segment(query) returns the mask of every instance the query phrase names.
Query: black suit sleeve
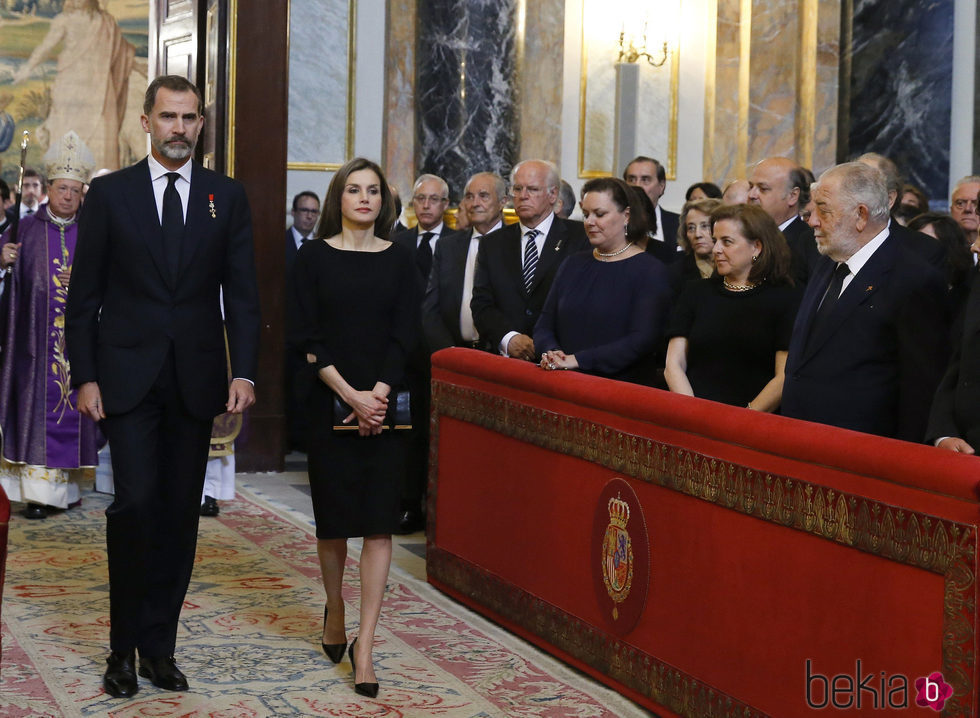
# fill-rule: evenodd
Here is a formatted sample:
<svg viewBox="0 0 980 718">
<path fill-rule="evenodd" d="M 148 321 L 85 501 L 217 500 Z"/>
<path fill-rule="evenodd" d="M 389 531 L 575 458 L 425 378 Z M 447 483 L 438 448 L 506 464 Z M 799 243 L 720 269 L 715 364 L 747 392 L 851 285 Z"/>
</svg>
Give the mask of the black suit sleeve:
<svg viewBox="0 0 980 718">
<path fill-rule="evenodd" d="M 962 438 L 963 430 L 957 424 L 955 411 L 956 393 L 960 380 L 961 365 L 963 348 L 963 339 L 966 311 L 961 311 L 954 323 L 952 334 L 955 339 L 949 363 L 938 386 L 932 401 L 925 437 L 926 442 L 933 443 L 938 439 L 945 437 L 955 437 Z"/>
<path fill-rule="evenodd" d="M 919 279 L 917 290 L 909 294 L 897 319 L 900 364 L 899 399 L 899 418 L 897 437 L 908 441 L 922 442 L 931 405 L 948 357 L 948 327 L 945 286 L 937 273 Z"/>
<path fill-rule="evenodd" d="M 440 240 L 436 245 L 433 257 L 432 267 L 422 306 L 422 320 L 424 334 L 429 351 L 434 352 L 454 345 L 453 335 L 443 320 L 440 304 L 440 280 L 447 275 L 450 270 L 447 253 L 444 247 L 444 240 Z"/>
</svg>

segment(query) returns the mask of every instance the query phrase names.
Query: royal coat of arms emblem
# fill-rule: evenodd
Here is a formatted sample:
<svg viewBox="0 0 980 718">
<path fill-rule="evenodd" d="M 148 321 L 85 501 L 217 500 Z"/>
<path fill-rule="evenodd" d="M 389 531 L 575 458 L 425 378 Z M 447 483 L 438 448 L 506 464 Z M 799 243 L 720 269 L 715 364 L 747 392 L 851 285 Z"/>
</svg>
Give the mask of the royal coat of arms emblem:
<svg viewBox="0 0 980 718">
<path fill-rule="evenodd" d="M 650 558 L 650 537 L 642 506 L 636 492 L 627 480 L 616 477 L 607 482 L 596 499 L 591 547 L 592 581 L 601 614 L 616 636 L 624 636 L 631 632 L 643 614 L 649 590 L 651 569 Z"/>
<path fill-rule="evenodd" d="M 632 585 L 634 560 L 632 544 L 627 528 L 630 515 L 629 505 L 618 496 L 608 501 L 609 523 L 604 534 L 602 549 L 602 569 L 605 588 L 613 602 L 612 616 L 615 621 L 619 616 L 618 606 L 629 596 Z"/>
</svg>

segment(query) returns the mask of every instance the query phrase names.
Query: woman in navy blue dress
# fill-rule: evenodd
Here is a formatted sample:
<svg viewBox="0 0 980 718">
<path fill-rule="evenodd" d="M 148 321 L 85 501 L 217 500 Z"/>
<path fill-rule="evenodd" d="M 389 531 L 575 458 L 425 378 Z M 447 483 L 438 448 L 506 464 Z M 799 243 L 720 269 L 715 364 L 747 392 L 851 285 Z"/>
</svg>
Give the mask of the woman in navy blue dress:
<svg viewBox="0 0 980 718">
<path fill-rule="evenodd" d="M 668 271 L 660 261 L 636 244 L 647 234 L 647 218 L 624 182 L 614 177 L 592 179 L 583 186 L 581 203 L 586 231 L 593 251 L 572 255 L 560 266 L 534 331 L 534 345 L 542 351 L 540 366 L 546 370 L 576 370 L 626 381 L 649 384 L 656 376 L 656 350 L 664 329 L 670 302 L 671 286 Z"/>
</svg>

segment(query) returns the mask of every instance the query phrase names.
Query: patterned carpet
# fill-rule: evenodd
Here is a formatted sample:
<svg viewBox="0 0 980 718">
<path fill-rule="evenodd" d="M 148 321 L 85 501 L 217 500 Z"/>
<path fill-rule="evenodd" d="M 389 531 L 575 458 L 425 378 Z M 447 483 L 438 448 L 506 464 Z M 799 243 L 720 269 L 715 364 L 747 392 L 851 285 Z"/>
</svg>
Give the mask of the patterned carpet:
<svg viewBox="0 0 980 718">
<path fill-rule="evenodd" d="M 10 552 L 2 615 L 3 664 L 0 668 L 0 713 L 7 718 L 26 716 L 448 716 L 637 716 L 649 714 L 451 601 L 425 584 L 393 567 L 374 655 L 382 692 L 375 701 L 355 695 L 349 661 L 334 666 L 320 653 L 319 642 L 323 597 L 309 518 L 240 487 L 238 499 L 223 505 L 220 519 L 203 520 L 194 577 L 182 615 L 177 657 L 191 684 L 189 693 L 163 692 L 142 679 L 140 692 L 129 701 L 108 698 L 100 688 L 108 637 L 108 593 L 103 512 L 110 498 L 87 492 L 83 506 L 42 521 L 11 520 Z M 348 570 L 345 596 L 349 626 L 356 615 L 358 590 L 356 571 Z M 352 541 L 350 566 L 356 566 L 356 544 Z"/>
</svg>

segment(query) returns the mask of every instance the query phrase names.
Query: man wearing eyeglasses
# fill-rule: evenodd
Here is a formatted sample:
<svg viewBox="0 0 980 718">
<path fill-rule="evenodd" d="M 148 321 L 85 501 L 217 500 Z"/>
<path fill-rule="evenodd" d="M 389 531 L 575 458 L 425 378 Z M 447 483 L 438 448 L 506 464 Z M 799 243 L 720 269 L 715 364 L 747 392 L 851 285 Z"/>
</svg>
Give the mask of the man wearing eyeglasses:
<svg viewBox="0 0 980 718">
<path fill-rule="evenodd" d="M 320 211 L 320 204 L 318 196 L 313 191 L 303 191 L 294 196 L 291 213 L 293 224 L 286 232 L 285 240 L 286 262 L 287 271 L 291 266 L 299 247 L 306 241 L 312 239 Z"/>
<path fill-rule="evenodd" d="M 436 245 L 444 235 L 447 236 L 453 232 L 445 227 L 443 217 L 449 203 L 449 188 L 445 180 L 433 174 L 422 174 L 416 181 L 413 188 L 412 204 L 418 222 L 416 227 L 392 235 L 391 240 L 403 244 L 412 251 L 415 258 L 423 291 L 427 283 L 432 264 L 432 259 Z"/>
<path fill-rule="evenodd" d="M 511 194 L 519 223 L 506 226 L 481 239 L 477 256 L 471 307 L 475 327 L 481 339 L 489 342 L 492 349 L 505 356 L 531 361 L 537 358 L 531 334 L 558 268 L 568 256 L 589 247 L 582 223 L 557 217 L 554 212 L 560 184 L 557 168 L 549 161 L 527 160 L 517 164 L 511 172 Z"/>
<path fill-rule="evenodd" d="M 304 348 L 291 343 L 287 340 L 284 365 L 285 397 L 285 412 L 287 428 L 287 443 L 290 450 L 306 451 L 307 424 L 304 397 L 307 387 L 303 379 L 308 376 L 308 365 Z M 291 214 L 294 224 L 285 232 L 286 274 L 288 279 L 299 247 L 305 242 L 313 240 L 320 211 L 320 203 L 317 194 L 312 191 L 301 191 L 293 198 Z M 289 315 L 296 311 L 293 301 L 293 296 L 287 280 L 286 310 Z"/>
<path fill-rule="evenodd" d="M 972 175 L 960 179 L 956 184 L 952 193 L 950 204 L 950 213 L 967 235 L 968 244 L 972 245 L 978 239 L 978 227 L 980 227 L 980 216 L 978 216 L 978 193 L 980 193 L 980 176 Z"/>
<path fill-rule="evenodd" d="M 411 432 L 405 485 L 402 496 L 402 506 L 398 534 L 412 533 L 424 527 L 424 496 L 428 473 L 428 438 L 431 363 L 430 365 L 430 347 L 423 340 L 410 357 L 406 375 L 406 383 L 411 395 L 411 410 L 413 425 Z M 433 257 L 437 246 L 458 234 L 444 225 L 443 217 L 449 203 L 449 188 L 445 180 L 433 174 L 423 174 L 417 178 L 413 188 L 412 203 L 417 222 L 416 227 L 394 234 L 390 239 L 407 247 L 413 254 L 418 271 L 419 297 L 423 296 L 433 264 Z"/>
</svg>

